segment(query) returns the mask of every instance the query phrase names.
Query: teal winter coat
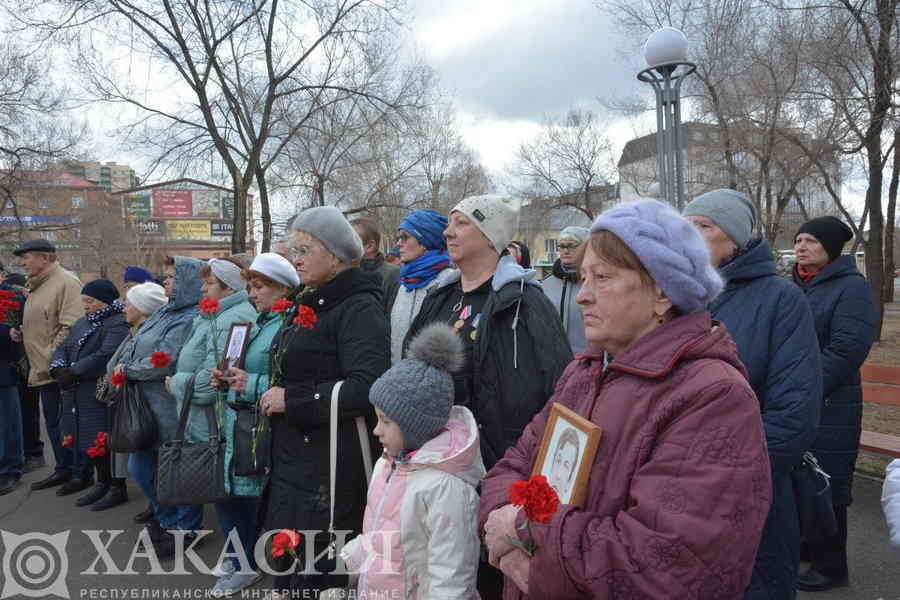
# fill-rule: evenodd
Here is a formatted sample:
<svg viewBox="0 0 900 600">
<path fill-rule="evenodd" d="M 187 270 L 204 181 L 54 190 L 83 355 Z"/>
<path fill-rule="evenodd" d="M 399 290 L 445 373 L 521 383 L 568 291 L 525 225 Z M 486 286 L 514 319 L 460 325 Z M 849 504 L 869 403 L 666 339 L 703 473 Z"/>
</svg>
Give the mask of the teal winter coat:
<svg viewBox="0 0 900 600">
<path fill-rule="evenodd" d="M 150 363 L 150 356 L 159 350 L 176 357 L 191 329 L 192 322 L 197 313 L 197 303 L 201 297 L 200 289 L 202 284 L 199 273 L 205 262 L 192 258 L 175 256 L 175 286 L 168 304 L 155 312 L 135 331 L 131 333 L 119 347 L 108 364 L 107 374 L 111 375 L 116 365 L 124 364 L 128 386 L 135 385 L 139 387 L 143 397 L 156 417 L 159 428 L 159 443 L 172 439 L 177 430 L 177 416 L 175 399 L 165 388 L 164 379 L 175 371 L 174 361 L 165 367 L 157 368 Z"/>
<path fill-rule="evenodd" d="M 274 337 L 280 329 L 282 318 L 276 313 L 264 313 L 258 316 L 256 324 L 251 333 L 251 339 L 247 348 L 243 370 L 248 373 L 245 392 L 238 394 L 233 389 L 228 392 L 223 428 L 226 442 L 225 461 L 226 469 L 225 484 L 226 492 L 232 496 L 260 496 L 265 479 L 261 476 L 238 476 L 233 474 L 234 433 L 237 411 L 230 406 L 237 404 L 257 405 L 261 396 L 270 388 L 270 351 Z"/>
<path fill-rule="evenodd" d="M 220 299 L 220 309 L 212 315 L 200 313 L 194 320 L 190 335 L 182 347 L 177 359 L 176 371 L 169 383 L 169 389 L 175 397 L 179 414 L 186 399 L 185 392 L 188 381 L 194 376 L 193 392 L 185 439 L 191 441 L 205 441 L 209 439 L 209 433 L 206 415 L 207 410 L 215 411 L 217 391 L 211 384 L 211 370 L 216 367 L 216 356 L 221 357 L 225 347 L 231 324 L 239 322 L 253 323 L 258 315 L 249 301 L 246 291 L 240 291 Z M 215 322 L 216 340 L 211 336 L 212 322 Z"/>
</svg>

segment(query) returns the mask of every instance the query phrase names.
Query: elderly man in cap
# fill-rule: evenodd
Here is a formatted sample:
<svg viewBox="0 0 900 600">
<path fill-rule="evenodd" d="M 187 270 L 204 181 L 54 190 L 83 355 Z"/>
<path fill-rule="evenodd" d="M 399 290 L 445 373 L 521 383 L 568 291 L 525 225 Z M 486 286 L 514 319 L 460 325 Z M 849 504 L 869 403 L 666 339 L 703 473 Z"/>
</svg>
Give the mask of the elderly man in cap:
<svg viewBox="0 0 900 600">
<path fill-rule="evenodd" d="M 557 245 L 559 256 L 553 266 L 552 273 L 542 281 L 543 290 L 555 307 L 565 329 L 569 343 L 574 354 L 580 354 L 586 350 L 587 344 L 581 307 L 576 303 L 576 296 L 581 286 L 577 262 L 580 248 L 588 238 L 590 232 L 585 227 L 569 226 L 561 231 Z"/>
<path fill-rule="evenodd" d="M 28 274 L 27 286 L 30 291 L 23 313 L 21 329 L 13 329 L 10 334 L 13 341 L 23 341 L 30 366 L 28 385 L 38 390 L 46 424 L 47 433 L 52 447 L 56 464 L 54 473 L 45 479 L 32 484 L 32 490 L 40 490 L 60 485 L 73 478 L 74 456 L 71 450 L 63 445 L 60 429 L 62 410 L 59 386 L 49 374 L 49 363 L 54 351 L 67 336 L 70 328 L 84 313 L 81 297 L 82 284 L 76 276 L 58 264 L 55 247 L 44 239 L 27 241 L 15 250 L 14 254 L 22 259 L 23 265 Z"/>
</svg>

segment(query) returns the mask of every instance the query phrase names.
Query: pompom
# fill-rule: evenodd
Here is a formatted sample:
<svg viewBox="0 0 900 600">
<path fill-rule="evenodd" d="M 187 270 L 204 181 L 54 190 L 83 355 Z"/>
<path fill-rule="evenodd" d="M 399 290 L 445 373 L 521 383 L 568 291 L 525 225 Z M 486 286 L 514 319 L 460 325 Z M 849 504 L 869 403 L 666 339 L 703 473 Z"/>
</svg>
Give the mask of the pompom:
<svg viewBox="0 0 900 600">
<path fill-rule="evenodd" d="M 421 330 L 410 343 L 406 358 L 421 361 L 444 371 L 455 372 L 462 367 L 464 359 L 462 342 L 457 334 L 449 325 L 442 323 L 432 323 Z"/>
</svg>

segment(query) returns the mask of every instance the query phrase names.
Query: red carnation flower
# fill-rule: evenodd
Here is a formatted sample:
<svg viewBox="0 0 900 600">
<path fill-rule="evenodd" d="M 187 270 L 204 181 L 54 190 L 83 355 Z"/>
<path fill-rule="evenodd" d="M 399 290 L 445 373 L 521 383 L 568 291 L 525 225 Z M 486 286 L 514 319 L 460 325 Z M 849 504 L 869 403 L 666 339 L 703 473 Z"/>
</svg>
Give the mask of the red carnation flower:
<svg viewBox="0 0 900 600">
<path fill-rule="evenodd" d="M 74 443 L 73 435 L 69 434 L 71 435 L 68 435 L 64 436 L 62 443 L 61 441 L 61 446 L 66 447 L 70 446 Z"/>
<path fill-rule="evenodd" d="M 12 290 L 0 290 L 0 298 L 14 298 L 17 294 Z"/>
<path fill-rule="evenodd" d="M 279 533 L 274 536 L 272 544 L 272 557 L 277 558 L 282 556 L 287 552 L 296 558 L 296 548 L 300 543 L 302 539 L 302 535 L 296 531 L 288 529 L 282 529 Z"/>
<path fill-rule="evenodd" d="M 113 374 L 110 378 L 110 383 L 115 386 L 121 386 L 125 384 L 126 380 L 125 374 L 122 372 L 118 372 Z"/>
<path fill-rule="evenodd" d="M 89 457 L 94 458 L 107 455 L 106 447 L 101 447 L 95 446 L 88 448 L 87 453 Z"/>
<path fill-rule="evenodd" d="M 293 322 L 303 328 L 312 329 L 317 322 L 318 318 L 313 308 L 304 305 L 299 307 L 297 315 L 293 320 Z"/>
<path fill-rule="evenodd" d="M 21 304 L 20 302 L 4 298 L 0 298 L 0 310 L 21 310 Z"/>
<path fill-rule="evenodd" d="M 4 322 L 8 319 L 8 315 L 6 311 L 0 310 L 0 321 L 4 321 Z"/>
<path fill-rule="evenodd" d="M 220 308 L 220 304 L 218 300 L 210 298 L 205 298 L 200 300 L 198 304 L 201 312 L 209 314 L 217 312 Z"/>
<path fill-rule="evenodd" d="M 293 307 L 294 303 L 288 300 L 278 300 L 273 303 L 272 308 L 272 312 L 279 313 L 287 312 Z"/>
<path fill-rule="evenodd" d="M 94 445 L 98 447 L 106 447 L 107 445 L 108 436 L 107 432 L 100 431 L 97 435 L 95 439 Z"/>
<path fill-rule="evenodd" d="M 546 477 L 542 475 L 537 475 L 526 481 L 516 481 L 509 487 L 509 497 L 510 503 L 516 506 L 522 506 L 529 521 L 539 523 L 549 523 L 551 519 L 558 509 L 560 504 L 557 492 L 548 482 Z"/>
<path fill-rule="evenodd" d="M 150 363 L 156 368 L 162 368 L 170 364 L 172 360 L 172 356 L 165 352 L 159 351 L 152 353 L 150 359 Z"/>
</svg>

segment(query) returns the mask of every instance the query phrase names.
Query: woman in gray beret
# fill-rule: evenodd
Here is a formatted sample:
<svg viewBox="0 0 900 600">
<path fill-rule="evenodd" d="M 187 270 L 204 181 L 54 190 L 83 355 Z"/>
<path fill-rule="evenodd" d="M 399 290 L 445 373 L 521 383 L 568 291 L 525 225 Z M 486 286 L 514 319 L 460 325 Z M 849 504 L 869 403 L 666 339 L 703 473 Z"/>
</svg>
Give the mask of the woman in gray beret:
<svg viewBox="0 0 900 600">
<path fill-rule="evenodd" d="M 314 544 L 313 556 L 323 557 L 313 565 L 302 565 L 295 574 L 276 577 L 275 588 L 314 596 L 319 591 L 348 584 L 346 575 L 332 574 L 337 563 L 324 552 L 330 542 L 329 419 L 333 387 L 342 381 L 338 399 L 338 485 L 334 502 L 334 530 L 349 531 L 351 537 L 360 533 L 366 500 L 367 482 L 355 418 L 363 414 L 373 429 L 376 420 L 369 399 L 370 385 L 390 367 L 389 326 L 383 306 L 381 279 L 357 267 L 362 254 L 362 241 L 339 209 L 332 207 L 315 207 L 300 213 L 293 223 L 289 254 L 304 287 L 273 342 L 272 387 L 260 398 L 260 409 L 271 418 L 271 468 L 262 500 L 261 519 L 264 531 L 287 529 L 322 532 L 313 538 L 306 534 L 301 544 Z M 305 548 L 297 547 L 298 555 L 304 556 Z"/>
</svg>

